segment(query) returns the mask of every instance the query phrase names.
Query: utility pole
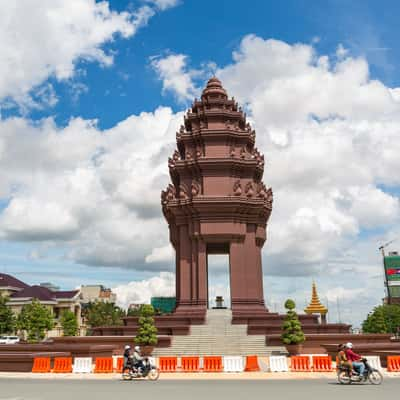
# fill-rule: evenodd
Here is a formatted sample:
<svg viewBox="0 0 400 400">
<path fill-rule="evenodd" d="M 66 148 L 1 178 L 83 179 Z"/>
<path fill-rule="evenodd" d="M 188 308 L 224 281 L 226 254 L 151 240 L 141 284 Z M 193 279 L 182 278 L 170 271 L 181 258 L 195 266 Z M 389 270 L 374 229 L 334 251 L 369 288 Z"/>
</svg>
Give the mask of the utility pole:
<svg viewBox="0 0 400 400">
<path fill-rule="evenodd" d="M 336 297 L 337 305 L 338 321 L 338 323 L 341 323 L 341 315 L 340 310 L 339 297 Z"/>
</svg>

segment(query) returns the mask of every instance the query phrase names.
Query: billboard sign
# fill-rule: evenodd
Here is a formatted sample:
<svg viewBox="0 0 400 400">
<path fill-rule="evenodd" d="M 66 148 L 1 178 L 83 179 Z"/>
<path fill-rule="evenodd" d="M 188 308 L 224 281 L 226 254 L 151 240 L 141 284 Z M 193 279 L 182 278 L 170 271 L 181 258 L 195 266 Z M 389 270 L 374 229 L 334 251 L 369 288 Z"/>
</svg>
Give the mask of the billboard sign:
<svg viewBox="0 0 400 400">
<path fill-rule="evenodd" d="M 386 279 L 389 285 L 390 285 L 391 282 L 400 281 L 400 256 L 396 255 L 397 256 L 385 256 L 384 259 L 385 271 Z"/>
</svg>

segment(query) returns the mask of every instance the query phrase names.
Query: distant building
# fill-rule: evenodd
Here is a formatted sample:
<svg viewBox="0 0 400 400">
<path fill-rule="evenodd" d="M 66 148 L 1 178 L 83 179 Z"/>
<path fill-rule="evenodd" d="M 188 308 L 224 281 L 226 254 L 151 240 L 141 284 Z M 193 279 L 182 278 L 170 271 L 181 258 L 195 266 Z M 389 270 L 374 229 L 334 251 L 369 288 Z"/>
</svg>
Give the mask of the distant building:
<svg viewBox="0 0 400 400">
<path fill-rule="evenodd" d="M 35 285 L 31 286 L 8 274 L 0 273 L 0 295 L 9 297 L 8 305 L 10 306 L 14 314 L 17 315 L 21 312 L 23 306 L 32 303 L 32 299 L 36 299 L 42 304 L 49 308 L 58 322 L 64 311 L 68 310 L 74 313 L 76 317 L 79 327 L 81 324 L 81 319 L 80 290 L 63 291 L 57 290 L 52 290 L 45 286 L 41 285 Z M 57 336 L 61 334 L 59 323 L 55 330 L 49 335 Z M 51 287 L 55 287 L 53 284 Z"/>
<path fill-rule="evenodd" d="M 99 301 L 112 303 L 116 303 L 116 294 L 112 292 L 110 288 L 106 288 L 102 285 L 82 285 L 80 289 L 80 299 L 81 303 L 86 304 L 92 302 Z"/>
</svg>

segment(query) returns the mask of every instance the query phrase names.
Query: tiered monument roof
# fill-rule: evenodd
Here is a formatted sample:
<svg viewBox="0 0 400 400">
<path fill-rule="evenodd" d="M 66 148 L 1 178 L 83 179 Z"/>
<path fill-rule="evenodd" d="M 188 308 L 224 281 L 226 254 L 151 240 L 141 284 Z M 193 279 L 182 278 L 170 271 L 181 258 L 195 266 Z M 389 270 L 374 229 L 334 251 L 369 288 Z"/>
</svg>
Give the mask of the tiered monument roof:
<svg viewBox="0 0 400 400">
<path fill-rule="evenodd" d="M 306 306 L 305 313 L 310 314 L 316 313 L 324 315 L 328 312 L 328 310 L 320 301 L 318 296 L 317 289 L 315 282 L 313 282 L 312 287 L 312 298 L 310 303 L 307 307 Z"/>
</svg>

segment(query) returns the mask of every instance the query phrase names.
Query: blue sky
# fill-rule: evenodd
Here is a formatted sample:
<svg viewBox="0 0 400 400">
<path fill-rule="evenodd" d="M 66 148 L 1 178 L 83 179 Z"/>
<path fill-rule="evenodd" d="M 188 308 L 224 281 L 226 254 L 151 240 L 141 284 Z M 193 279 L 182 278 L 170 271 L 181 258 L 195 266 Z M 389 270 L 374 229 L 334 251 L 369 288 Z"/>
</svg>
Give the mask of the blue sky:
<svg viewBox="0 0 400 400">
<path fill-rule="evenodd" d="M 167 227 L 159 209 L 159 193 L 168 182 L 167 159 L 174 149 L 174 132 L 183 120 L 182 114 L 213 72 L 221 77 L 225 86 L 245 107 L 257 131 L 258 145 L 267 158 L 265 179 L 275 192 L 274 211 L 264 252 L 264 277 L 266 302 L 276 309 L 291 292 L 302 307 L 309 296 L 312 279 L 316 279 L 326 302 L 358 303 L 361 315 L 355 317 L 343 307 L 342 319 L 347 317 L 356 324 L 383 296 L 378 244 L 398 236 L 400 182 L 396 176 L 400 105 L 398 1 L 350 1 L 200 1 L 152 0 L 95 2 L 91 0 L 48 0 L 33 8 L 29 3 L 16 7 L 6 4 L 0 5 L 0 45 L 5 49 L 0 56 L 0 154 L 0 264 L 3 270 L 31 283 L 51 281 L 65 289 L 84 283 L 101 283 L 118 289 L 124 302 L 147 299 L 148 295 L 172 292 L 173 255 L 168 245 Z M 227 295 L 224 262 L 217 260 L 211 286 Z M 352 283 L 354 273 L 364 278 Z"/>
</svg>

